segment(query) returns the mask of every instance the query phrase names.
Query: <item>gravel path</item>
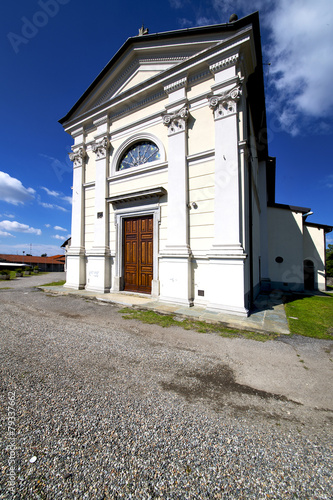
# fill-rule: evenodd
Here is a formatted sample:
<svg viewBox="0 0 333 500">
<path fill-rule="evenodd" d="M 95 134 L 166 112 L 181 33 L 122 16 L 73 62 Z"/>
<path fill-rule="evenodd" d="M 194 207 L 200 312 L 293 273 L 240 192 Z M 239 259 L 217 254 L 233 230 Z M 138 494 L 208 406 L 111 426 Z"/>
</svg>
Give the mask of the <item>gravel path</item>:
<svg viewBox="0 0 333 500">
<path fill-rule="evenodd" d="M 52 296 L 31 287 L 60 278 L 59 273 L 10 281 L 10 290 L 0 290 L 1 428 L 2 477 L 0 481 L 0 498 L 5 499 L 158 499 L 329 499 L 333 498 L 332 465 L 332 391 L 327 391 L 332 374 L 333 342 L 322 342 L 299 338 L 283 338 L 265 343 L 188 332 L 179 328 L 165 329 L 122 319 L 118 307 L 70 296 Z"/>
</svg>

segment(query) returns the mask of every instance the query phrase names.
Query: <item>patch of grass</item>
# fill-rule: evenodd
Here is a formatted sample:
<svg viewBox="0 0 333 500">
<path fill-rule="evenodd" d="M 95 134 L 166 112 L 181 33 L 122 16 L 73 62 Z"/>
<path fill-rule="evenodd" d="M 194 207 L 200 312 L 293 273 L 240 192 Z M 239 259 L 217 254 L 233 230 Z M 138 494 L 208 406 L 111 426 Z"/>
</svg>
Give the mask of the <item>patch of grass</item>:
<svg viewBox="0 0 333 500">
<path fill-rule="evenodd" d="M 333 297 L 326 295 L 328 296 L 320 296 L 300 297 L 299 299 L 290 301 L 285 304 L 285 309 L 291 333 L 319 339 L 328 339 L 333 340 Z M 295 317 L 299 318 L 296 320 L 291 318 Z"/>
<path fill-rule="evenodd" d="M 198 321 L 186 318 L 176 319 L 174 316 L 161 314 L 148 310 L 143 310 L 127 308 L 124 308 L 119 311 L 124 319 L 134 319 L 149 324 L 156 324 L 165 328 L 173 326 L 181 327 L 186 330 L 193 330 L 202 333 L 216 333 L 223 337 L 232 338 L 243 338 L 265 342 L 269 340 L 272 340 L 278 336 L 277 334 L 254 332 L 239 330 L 226 327 L 220 324 L 213 324 L 202 321 Z"/>
<path fill-rule="evenodd" d="M 11 287 L 0 287 L 0 290 L 6 290 L 11 289 Z"/>
<path fill-rule="evenodd" d="M 64 280 L 59 280 L 61 281 L 57 281 L 49 283 L 47 283 L 39 286 L 62 286 L 67 282 Z"/>
</svg>

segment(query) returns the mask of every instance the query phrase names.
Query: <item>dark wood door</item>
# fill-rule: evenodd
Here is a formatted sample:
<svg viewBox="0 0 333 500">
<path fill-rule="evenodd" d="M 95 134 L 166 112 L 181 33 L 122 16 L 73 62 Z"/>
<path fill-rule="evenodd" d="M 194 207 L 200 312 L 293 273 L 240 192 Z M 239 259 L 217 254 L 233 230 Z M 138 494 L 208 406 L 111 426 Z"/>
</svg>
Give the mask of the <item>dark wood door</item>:
<svg viewBox="0 0 333 500">
<path fill-rule="evenodd" d="M 151 293 L 151 282 L 153 278 L 153 215 L 148 216 L 124 219 L 124 290 L 129 291 L 145 293 Z"/>
</svg>

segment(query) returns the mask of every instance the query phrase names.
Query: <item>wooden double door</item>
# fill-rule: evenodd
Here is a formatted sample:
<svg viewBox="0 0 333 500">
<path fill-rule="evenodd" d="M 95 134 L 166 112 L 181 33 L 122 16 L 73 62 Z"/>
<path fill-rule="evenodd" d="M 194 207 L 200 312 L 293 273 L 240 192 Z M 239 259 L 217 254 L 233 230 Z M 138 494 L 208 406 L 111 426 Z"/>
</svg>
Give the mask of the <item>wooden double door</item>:
<svg viewBox="0 0 333 500">
<path fill-rule="evenodd" d="M 124 219 L 123 225 L 124 245 L 124 290 L 129 291 L 145 293 L 151 293 L 151 284 L 153 277 L 153 215 L 129 218 Z"/>
</svg>

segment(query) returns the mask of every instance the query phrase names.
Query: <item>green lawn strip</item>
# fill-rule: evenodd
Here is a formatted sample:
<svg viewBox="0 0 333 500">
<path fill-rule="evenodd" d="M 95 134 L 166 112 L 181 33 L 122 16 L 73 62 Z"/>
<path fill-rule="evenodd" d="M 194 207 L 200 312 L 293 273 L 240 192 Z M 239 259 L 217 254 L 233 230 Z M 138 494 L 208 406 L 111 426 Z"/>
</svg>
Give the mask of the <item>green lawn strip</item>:
<svg viewBox="0 0 333 500">
<path fill-rule="evenodd" d="M 291 333 L 294 334 L 321 339 L 328 339 L 333 340 L 333 297 L 326 295 L 328 296 L 316 296 L 304 297 L 289 301 L 285 305 L 285 309 Z"/>
<path fill-rule="evenodd" d="M 215 324 L 184 318 L 174 319 L 174 316 L 165 314 L 160 314 L 153 311 L 127 308 L 122 308 L 119 311 L 124 319 L 134 319 L 149 324 L 156 324 L 163 327 L 179 326 L 186 330 L 193 330 L 202 333 L 217 333 L 221 336 L 229 338 L 245 338 L 265 342 L 269 340 L 272 340 L 278 336 L 277 334 L 246 331 L 229 328 L 219 324 Z"/>
<path fill-rule="evenodd" d="M 64 280 L 59 280 L 61 281 L 57 281 L 49 283 L 47 283 L 39 286 L 62 286 L 67 282 Z"/>
</svg>

